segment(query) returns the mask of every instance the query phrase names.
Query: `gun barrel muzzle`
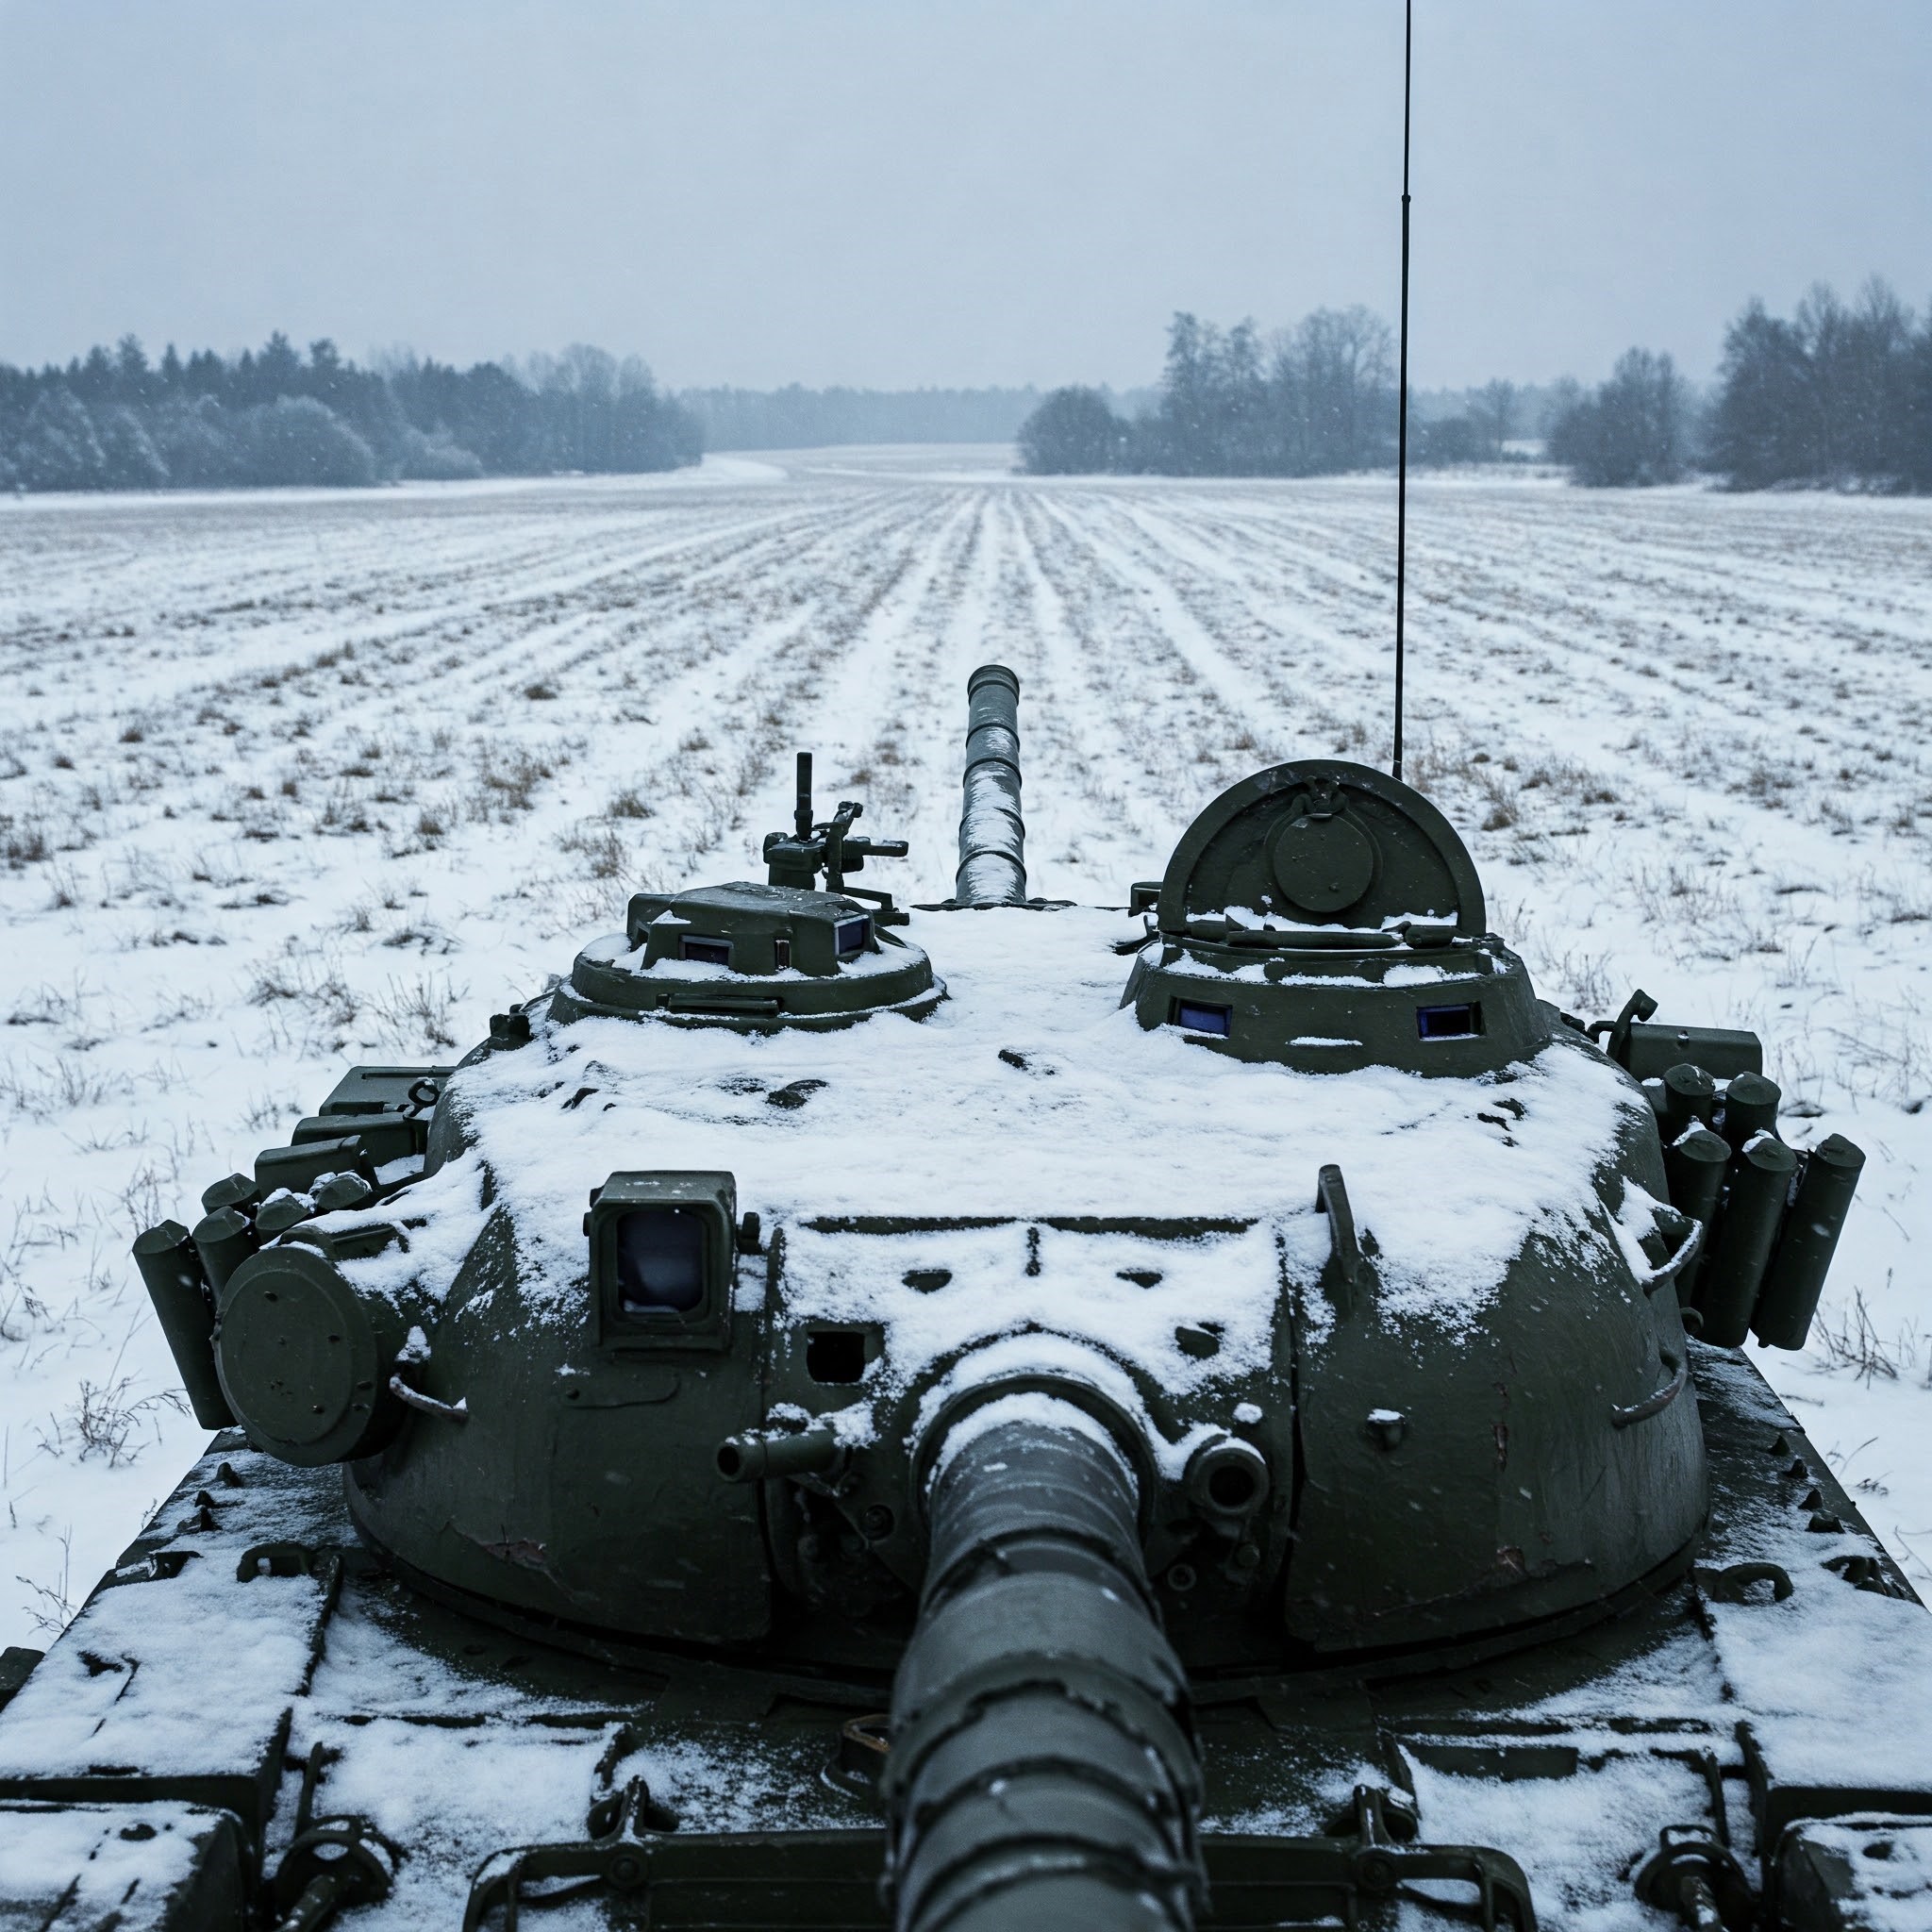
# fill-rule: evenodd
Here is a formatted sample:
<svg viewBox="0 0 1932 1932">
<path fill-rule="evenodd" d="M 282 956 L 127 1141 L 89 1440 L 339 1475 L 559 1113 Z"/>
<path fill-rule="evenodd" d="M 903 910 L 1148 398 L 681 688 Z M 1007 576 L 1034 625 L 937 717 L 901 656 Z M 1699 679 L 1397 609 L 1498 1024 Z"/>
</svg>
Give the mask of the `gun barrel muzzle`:
<svg viewBox="0 0 1932 1932">
<path fill-rule="evenodd" d="M 969 712 L 955 903 L 974 907 L 1024 904 L 1027 897 L 1018 725 L 1019 677 L 1007 666 L 991 664 L 976 668 L 968 680 Z"/>
</svg>

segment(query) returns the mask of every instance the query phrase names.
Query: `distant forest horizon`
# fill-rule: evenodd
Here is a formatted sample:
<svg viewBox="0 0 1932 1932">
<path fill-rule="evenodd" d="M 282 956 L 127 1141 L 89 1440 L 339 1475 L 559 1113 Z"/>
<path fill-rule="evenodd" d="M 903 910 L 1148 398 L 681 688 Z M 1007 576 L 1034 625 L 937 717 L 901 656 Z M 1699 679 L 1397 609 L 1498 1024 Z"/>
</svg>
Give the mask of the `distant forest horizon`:
<svg viewBox="0 0 1932 1932">
<path fill-rule="evenodd" d="M 352 488 L 403 480 L 459 480 L 486 475 L 649 473 L 690 465 L 708 450 L 779 449 L 874 442 L 1011 442 L 1044 393 L 1035 387 L 883 391 L 791 385 L 766 392 L 722 386 L 672 392 L 659 388 L 644 362 L 577 343 L 556 355 L 457 366 L 401 351 L 358 365 L 324 338 L 301 351 L 280 331 L 258 350 L 179 352 L 172 342 L 155 361 L 136 336 L 36 370 L 0 362 L 0 491 L 57 491 L 313 485 Z M 1122 408 L 1151 407 L 1153 391 L 1105 395 Z"/>
<path fill-rule="evenodd" d="M 1717 379 L 1702 392 L 1685 380 L 1669 354 L 1633 345 L 1594 389 L 1570 379 L 1530 392 L 1501 377 L 1468 394 L 1460 410 L 1430 410 L 1410 389 L 1407 460 L 1418 468 L 1524 459 L 1525 432 L 1574 484 L 1642 488 L 1703 475 L 1735 490 L 1812 487 L 1886 492 L 1932 492 L 1932 305 L 1921 317 L 1876 275 L 1847 304 L 1825 283 L 1815 284 L 1790 317 L 1774 317 L 1754 297 L 1729 325 Z M 1184 311 L 1174 316 L 1156 408 L 1124 418 L 1099 390 L 1073 386 L 1055 391 L 1020 430 L 1019 448 L 1028 473 L 1304 477 L 1384 469 L 1398 459 L 1397 341 L 1387 320 L 1359 307 L 1317 310 L 1265 337 L 1251 320 L 1225 329 Z"/>
<path fill-rule="evenodd" d="M 1226 329 L 1177 312 L 1158 383 L 1119 392 L 1105 386 L 860 388 L 660 388 L 645 362 L 588 346 L 459 368 L 401 350 L 356 365 L 325 338 L 301 352 L 279 331 L 258 351 L 166 350 L 153 362 L 136 336 L 36 370 L 0 362 L 0 490 L 21 491 L 312 485 L 341 487 L 498 475 L 651 473 L 692 465 L 706 453 L 879 443 L 1014 443 L 1030 473 L 1311 476 L 1389 467 L 1397 453 L 1393 332 L 1386 320 L 1361 308 L 1319 310 L 1265 338 L 1251 320 Z M 1410 460 L 1420 467 L 1548 458 L 1587 485 L 1642 485 L 1709 473 L 1737 489 L 1807 485 L 1917 491 L 1932 490 L 1932 307 L 1922 319 L 1875 277 L 1851 306 L 1819 284 L 1788 320 L 1750 302 L 1732 324 L 1716 380 L 1701 389 L 1685 380 L 1669 356 L 1633 347 L 1594 389 L 1574 381 L 1409 391 Z"/>
</svg>

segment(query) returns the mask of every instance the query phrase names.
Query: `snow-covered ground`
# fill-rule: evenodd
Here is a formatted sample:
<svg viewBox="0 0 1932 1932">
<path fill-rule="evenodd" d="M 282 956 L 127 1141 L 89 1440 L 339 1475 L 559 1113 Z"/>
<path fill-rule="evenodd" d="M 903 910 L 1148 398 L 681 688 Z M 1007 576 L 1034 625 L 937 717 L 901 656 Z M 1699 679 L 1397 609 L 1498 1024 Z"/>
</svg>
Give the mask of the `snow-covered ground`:
<svg viewBox="0 0 1932 1932">
<path fill-rule="evenodd" d="M 0 500 L 0 1642 L 42 1642 L 201 1445 L 126 1251 L 131 1237 L 279 1138 L 356 1059 L 450 1055 L 620 916 L 629 891 L 756 874 L 758 836 L 790 820 L 792 749 L 817 752 L 823 802 L 862 796 L 868 830 L 914 844 L 877 882 L 937 897 L 951 886 L 965 674 L 989 658 L 1021 672 L 1031 882 L 1043 894 L 1120 904 L 1212 793 L 1259 764 L 1316 752 L 1387 758 L 1393 491 L 1387 478 L 1300 484 L 1019 480 L 1003 451 L 845 451 L 714 460 L 689 476 L 214 496 Z M 1760 1360 L 1915 1578 L 1932 1580 L 1932 1305 L 1921 1259 L 1932 1227 L 1919 1178 L 1932 1167 L 1932 502 L 1573 491 L 1545 480 L 1471 475 L 1411 490 L 1409 770 L 1464 831 L 1488 885 L 1492 921 L 1571 1010 L 1608 1014 L 1641 983 L 1672 1018 L 1759 1028 L 1799 1145 L 1841 1129 L 1872 1157 L 1811 1350 Z"/>
</svg>

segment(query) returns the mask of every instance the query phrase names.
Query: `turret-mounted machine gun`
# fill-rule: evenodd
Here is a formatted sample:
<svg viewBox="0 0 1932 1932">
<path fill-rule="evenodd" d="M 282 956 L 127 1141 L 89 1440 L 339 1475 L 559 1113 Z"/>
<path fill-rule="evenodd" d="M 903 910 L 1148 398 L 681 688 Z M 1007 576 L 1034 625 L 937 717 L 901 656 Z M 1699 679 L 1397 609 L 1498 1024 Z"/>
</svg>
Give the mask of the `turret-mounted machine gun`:
<svg viewBox="0 0 1932 1932">
<path fill-rule="evenodd" d="M 800 751 L 796 758 L 796 797 L 793 831 L 767 833 L 761 848 L 770 886 L 811 891 L 823 874 L 824 891 L 865 899 L 879 908 L 873 915 L 879 925 L 905 924 L 909 915 L 896 907 L 890 892 L 851 887 L 846 880 L 863 869 L 867 858 L 905 858 L 909 849 L 907 841 L 853 837 L 852 827 L 864 809 L 858 801 L 841 801 L 831 820 L 814 824 L 812 795 L 813 754 Z"/>
</svg>

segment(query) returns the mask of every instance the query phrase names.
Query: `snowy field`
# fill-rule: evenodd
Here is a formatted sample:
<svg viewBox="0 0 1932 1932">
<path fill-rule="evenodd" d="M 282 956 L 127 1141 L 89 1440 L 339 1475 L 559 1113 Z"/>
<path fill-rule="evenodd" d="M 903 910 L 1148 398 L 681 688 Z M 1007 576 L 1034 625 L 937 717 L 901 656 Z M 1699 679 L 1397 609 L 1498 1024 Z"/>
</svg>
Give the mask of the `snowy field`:
<svg viewBox="0 0 1932 1932">
<path fill-rule="evenodd" d="M 1311 483 L 1032 482 L 1007 475 L 1005 451 L 844 451 L 713 460 L 690 476 L 192 497 L 0 500 L 0 1641 L 43 1644 L 200 1447 L 126 1246 L 290 1128 L 357 1059 L 453 1056 L 650 887 L 754 875 L 759 835 L 790 821 L 792 749 L 818 753 L 822 804 L 862 796 L 869 832 L 911 839 L 913 858 L 875 882 L 936 898 L 951 888 L 965 674 L 989 658 L 1021 672 L 1031 883 L 1042 894 L 1120 904 L 1212 793 L 1260 764 L 1313 753 L 1387 758 L 1394 493 L 1387 479 Z M 1497 927 L 1524 952 L 1544 993 L 1594 1017 L 1643 985 L 1672 1019 L 1761 1030 L 1797 1145 L 1843 1130 L 1872 1157 L 1811 1350 L 1760 1360 L 1915 1578 L 1932 1582 L 1932 1216 L 1920 1182 L 1932 1164 L 1932 502 L 1574 491 L 1543 479 L 1424 481 L 1411 492 L 1410 770 L 1472 844 Z"/>
</svg>

